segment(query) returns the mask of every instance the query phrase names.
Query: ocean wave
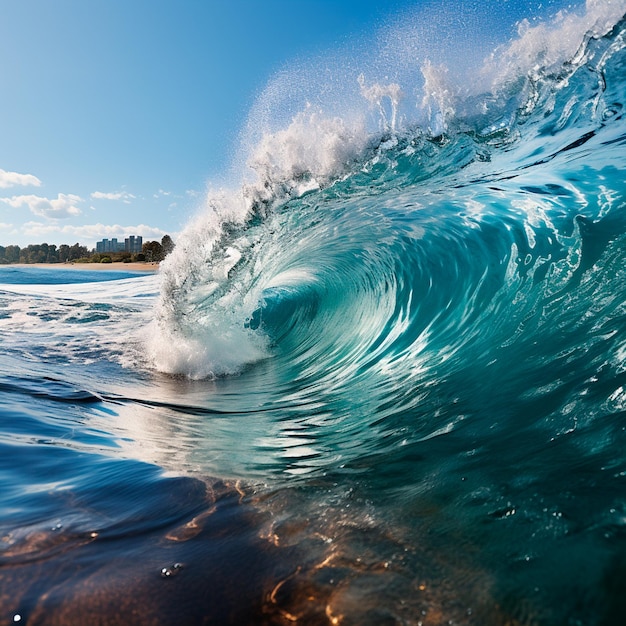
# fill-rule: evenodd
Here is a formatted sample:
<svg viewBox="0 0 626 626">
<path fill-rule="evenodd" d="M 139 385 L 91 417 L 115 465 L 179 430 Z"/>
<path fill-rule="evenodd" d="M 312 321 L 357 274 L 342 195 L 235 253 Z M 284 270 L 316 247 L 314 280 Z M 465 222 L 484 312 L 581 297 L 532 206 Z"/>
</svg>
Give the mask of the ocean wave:
<svg viewBox="0 0 626 626">
<path fill-rule="evenodd" d="M 316 80 L 320 97 L 303 105 L 283 128 L 273 129 L 272 115 L 283 116 L 284 107 L 270 107 L 278 85 L 285 85 L 285 74 L 274 79 L 250 114 L 248 171 L 254 173 L 238 188 L 209 193 L 205 208 L 185 229 L 174 252 L 161 266 L 161 293 L 149 346 L 156 368 L 196 379 L 238 373 L 248 365 L 269 358 L 279 361 L 284 356 L 302 365 L 300 375 L 316 362 L 315 376 L 355 376 L 363 368 L 382 371 L 400 362 L 419 374 L 433 363 L 451 358 L 473 338 L 490 330 L 485 325 L 496 313 L 507 320 L 499 341 L 526 315 L 511 304 L 522 300 L 529 285 L 541 284 L 542 295 L 531 295 L 528 309 L 562 295 L 607 246 L 589 242 L 607 218 L 621 227 L 621 218 L 614 217 L 623 200 L 617 165 L 623 148 L 624 3 L 587 2 L 584 8 L 559 12 L 552 20 L 519 22 L 516 38 L 498 46 L 472 71 L 477 83 L 461 88 L 453 70 L 419 54 L 410 69 L 419 69 L 420 81 L 383 83 L 368 78 L 370 70 L 347 62 L 355 93 L 345 99 L 345 89 L 335 93 Z M 404 37 L 405 52 L 415 32 L 405 24 L 392 31 Z M 297 90 L 288 107 L 291 110 L 303 95 Z M 417 94 L 409 107 L 406 94 Z"/>
</svg>

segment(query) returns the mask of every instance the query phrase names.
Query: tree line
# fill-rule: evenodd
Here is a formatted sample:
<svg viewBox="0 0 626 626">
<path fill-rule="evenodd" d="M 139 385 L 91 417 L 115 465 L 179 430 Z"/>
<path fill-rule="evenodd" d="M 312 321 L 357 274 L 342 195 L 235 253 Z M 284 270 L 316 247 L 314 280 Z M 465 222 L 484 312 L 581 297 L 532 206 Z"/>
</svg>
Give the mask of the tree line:
<svg viewBox="0 0 626 626">
<path fill-rule="evenodd" d="M 93 263 L 126 262 L 138 261 L 159 262 L 173 250 L 175 244 L 169 235 L 164 235 L 161 241 L 149 241 L 142 244 L 142 252 L 133 254 L 124 251 L 108 253 L 97 253 L 78 243 L 71 245 L 63 244 L 58 247 L 54 244 L 31 244 L 23 248 L 17 245 L 0 246 L 0 264 L 8 264 L 19 263 L 23 264 L 46 263 L 61 263 L 72 262 Z"/>
</svg>

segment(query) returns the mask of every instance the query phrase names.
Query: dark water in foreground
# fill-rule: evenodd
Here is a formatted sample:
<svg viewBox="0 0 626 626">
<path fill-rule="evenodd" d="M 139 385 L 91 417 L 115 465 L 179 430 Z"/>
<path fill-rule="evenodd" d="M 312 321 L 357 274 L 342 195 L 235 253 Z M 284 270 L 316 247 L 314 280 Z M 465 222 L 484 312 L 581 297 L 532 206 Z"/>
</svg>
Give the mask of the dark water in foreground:
<svg viewBox="0 0 626 626">
<path fill-rule="evenodd" d="M 68 283 L 62 270 L 0 272 L 0 624 L 458 624 L 619 625 L 626 614 L 626 189 L 623 168 L 626 156 L 624 24 L 587 36 L 573 58 L 507 86 L 510 100 L 484 103 L 483 112 L 439 120 L 441 135 L 408 125 L 373 134 L 340 174 L 313 185 L 315 172 L 295 168 L 289 181 L 270 173 L 244 217 L 213 200 L 205 220 L 190 225 L 158 275 L 126 276 L 98 273 L 95 282 Z M 202 254 L 188 255 L 188 242 L 203 242 Z"/>
</svg>

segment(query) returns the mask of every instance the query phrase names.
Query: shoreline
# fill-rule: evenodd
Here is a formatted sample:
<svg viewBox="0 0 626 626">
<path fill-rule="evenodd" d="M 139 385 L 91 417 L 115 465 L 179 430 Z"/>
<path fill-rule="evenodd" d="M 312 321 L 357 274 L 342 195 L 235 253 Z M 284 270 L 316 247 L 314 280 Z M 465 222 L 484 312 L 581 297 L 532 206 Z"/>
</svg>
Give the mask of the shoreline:
<svg viewBox="0 0 626 626">
<path fill-rule="evenodd" d="M 103 270 L 114 271 L 137 272 L 158 272 L 159 268 L 159 263 L 155 262 L 151 263 L 147 262 L 132 262 L 128 263 L 120 262 L 113 262 L 111 263 L 34 263 L 30 264 L 18 263 L 13 263 L 4 265 L 0 265 L 0 268 L 10 267 L 23 268 L 54 269 L 83 270 Z"/>
</svg>

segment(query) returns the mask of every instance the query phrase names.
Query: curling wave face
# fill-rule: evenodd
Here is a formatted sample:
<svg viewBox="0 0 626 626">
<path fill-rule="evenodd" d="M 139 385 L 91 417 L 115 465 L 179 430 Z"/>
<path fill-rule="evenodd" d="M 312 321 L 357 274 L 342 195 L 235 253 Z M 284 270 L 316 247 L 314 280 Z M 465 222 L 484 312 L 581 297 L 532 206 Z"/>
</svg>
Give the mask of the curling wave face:
<svg viewBox="0 0 626 626">
<path fill-rule="evenodd" d="M 185 230 L 174 253 L 163 263 L 161 293 L 150 345 L 156 365 L 167 373 L 200 379 L 247 373 L 247 410 L 279 411 L 275 422 L 315 424 L 315 435 L 292 441 L 287 464 L 282 443 L 260 465 L 296 475 L 347 463 L 370 450 L 380 454 L 454 430 L 474 413 L 469 430 L 479 433 L 494 416 L 476 401 L 496 402 L 496 415 L 518 401 L 520 409 L 534 398 L 575 395 L 564 407 L 547 407 L 535 420 L 555 436 L 569 431 L 577 420 L 573 407 L 586 404 L 580 382 L 598 377 L 600 365 L 621 371 L 623 348 L 614 330 L 625 294 L 620 261 L 625 222 L 623 178 L 618 167 L 624 153 L 624 25 L 620 20 L 624 5 L 589 2 L 581 13 L 559 14 L 553 23 L 521 24 L 517 39 L 493 52 L 507 61 L 494 74 L 492 55 L 481 67 L 482 76 L 491 71 L 491 90 L 463 98 L 448 86 L 433 88 L 433 63 L 422 65 L 424 127 L 398 107 L 400 87 L 368 88 L 361 72 L 354 80 L 362 102 L 380 104 L 377 129 L 362 116 L 324 117 L 319 108 L 308 106 L 283 130 L 265 134 L 252 155 L 257 178 L 238 189 L 210 195 L 206 210 Z M 443 102 L 435 116 L 443 126 L 429 127 L 435 101 Z M 253 440 L 248 458 L 258 459 L 258 440 Z"/>
<path fill-rule="evenodd" d="M 518 38 L 496 50 L 474 73 L 490 90 L 472 95 L 443 80 L 448 71 L 427 59 L 420 64 L 421 95 L 411 116 L 400 104 L 410 90 L 395 83 L 368 85 L 362 71 L 353 81 L 363 110 L 353 107 L 342 117 L 325 115 L 321 106 L 307 105 L 285 129 L 263 134 L 248 159 L 257 177 L 237 189 L 210 194 L 205 211 L 189 225 L 162 271 L 162 291 L 151 346 L 156 365 L 166 372 L 200 378 L 239 373 L 249 364 L 271 357 L 302 364 L 315 363 L 330 375 L 353 377 L 345 368 L 393 371 L 408 367 L 420 377 L 423 369 L 468 345 L 486 318 L 492 319 L 494 307 L 510 307 L 518 290 L 527 289 L 529 275 L 549 293 L 559 293 L 572 275 L 581 276 L 583 229 L 614 211 L 621 193 L 618 173 L 609 171 L 619 161 L 622 101 L 620 70 L 623 44 L 621 26 L 613 27 L 625 7 L 590 1 L 581 13 L 559 14 L 554 23 L 520 24 Z M 517 308 L 498 312 L 509 327 L 519 315 Z M 253 112 L 255 127 L 272 126 Z M 260 100 L 267 100 L 277 90 L 272 85 Z"/>
</svg>

